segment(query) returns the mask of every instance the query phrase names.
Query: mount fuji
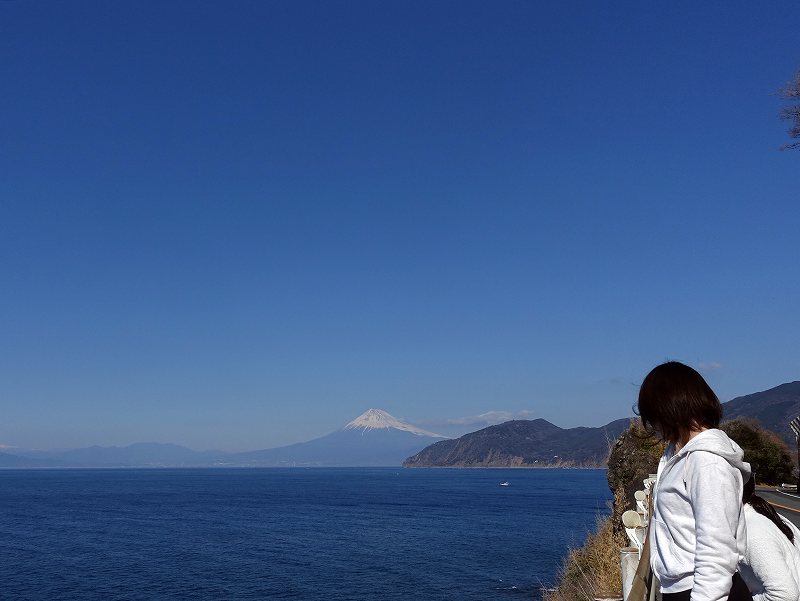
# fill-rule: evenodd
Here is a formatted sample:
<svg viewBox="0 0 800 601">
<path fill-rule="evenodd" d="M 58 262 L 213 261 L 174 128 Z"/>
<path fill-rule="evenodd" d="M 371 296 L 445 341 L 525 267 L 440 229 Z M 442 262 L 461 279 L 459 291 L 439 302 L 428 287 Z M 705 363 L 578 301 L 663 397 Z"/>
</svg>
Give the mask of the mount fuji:
<svg viewBox="0 0 800 601">
<path fill-rule="evenodd" d="M 229 455 L 225 461 L 238 466 L 336 467 L 375 466 L 400 466 L 406 458 L 417 453 L 429 445 L 447 437 L 422 429 L 397 419 L 381 409 L 370 409 L 337 431 L 310 441 L 282 447 Z"/>
</svg>

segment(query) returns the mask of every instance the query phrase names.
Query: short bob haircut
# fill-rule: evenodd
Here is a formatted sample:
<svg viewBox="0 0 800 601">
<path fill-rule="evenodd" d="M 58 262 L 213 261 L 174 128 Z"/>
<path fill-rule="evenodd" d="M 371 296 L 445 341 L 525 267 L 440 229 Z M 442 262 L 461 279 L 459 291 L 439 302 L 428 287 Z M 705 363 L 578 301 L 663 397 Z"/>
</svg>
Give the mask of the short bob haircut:
<svg viewBox="0 0 800 601">
<path fill-rule="evenodd" d="M 637 409 L 644 426 L 650 433 L 658 433 L 666 441 L 676 443 L 685 441 L 692 430 L 703 428 L 718 428 L 722 415 L 722 408 L 718 398 L 700 374 L 695 370 L 681 363 L 672 361 L 656 366 L 644 379 L 639 392 Z"/>
</svg>

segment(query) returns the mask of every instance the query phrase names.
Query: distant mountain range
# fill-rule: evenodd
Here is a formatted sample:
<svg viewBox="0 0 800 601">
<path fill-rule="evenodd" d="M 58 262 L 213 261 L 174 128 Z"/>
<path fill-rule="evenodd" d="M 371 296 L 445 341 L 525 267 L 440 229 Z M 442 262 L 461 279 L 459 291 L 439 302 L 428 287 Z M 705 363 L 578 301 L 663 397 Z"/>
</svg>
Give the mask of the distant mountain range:
<svg viewBox="0 0 800 601">
<path fill-rule="evenodd" d="M 788 424 L 790 420 L 800 416 L 800 381 L 786 383 L 765 391 L 739 397 L 723 404 L 724 419 L 728 420 L 740 417 L 755 418 L 766 428 L 778 434 L 793 448 L 796 444 L 795 438 Z"/>
<path fill-rule="evenodd" d="M 64 468 L 97 467 L 107 468 L 118 467 L 197 467 L 214 465 L 224 453 L 217 451 L 198 452 L 175 444 L 149 443 L 136 443 L 122 447 L 108 447 L 94 446 L 76 449 L 47 451 L 22 449 L 6 449 L 0 456 L 0 468 L 20 467 L 25 468 Z"/>
<path fill-rule="evenodd" d="M 459 438 L 435 443 L 403 462 L 403 467 L 557 467 L 561 466 L 596 467 L 605 465 L 609 447 L 608 441 L 613 440 L 628 427 L 630 417 L 612 422 L 600 428 L 580 428 L 562 429 L 542 419 L 511 421 L 467 434 Z M 723 404 L 724 420 L 742 417 L 754 419 L 786 440 L 793 447 L 796 441 L 788 425 L 789 420 L 800 415 L 800 382 L 790 382 L 768 390 L 736 398 Z"/>
<path fill-rule="evenodd" d="M 457 439 L 437 442 L 403 462 L 405 467 L 604 467 L 612 442 L 629 426 L 631 418 L 623 418 L 598 428 L 580 427 L 563 429 L 543 419 L 510 421 L 467 434 Z"/>
<path fill-rule="evenodd" d="M 227 453 L 220 451 L 196 451 L 173 444 L 139 443 L 123 447 L 93 447 L 55 451 L 46 451 L 3 448 L 0 452 L 0 468 L 151 467 L 291 467 L 394 466 L 421 467 L 425 466 L 478 467 L 532 466 L 537 467 L 572 466 L 594 467 L 604 465 L 609 445 L 628 425 L 630 418 L 617 420 L 598 428 L 585 427 L 564 429 L 542 419 L 509 421 L 452 439 L 422 429 L 397 419 L 382 410 L 372 408 L 337 431 L 310 441 L 281 447 L 241 453 Z M 794 446 L 795 439 L 788 426 L 789 420 L 800 415 L 800 381 L 783 384 L 769 390 L 736 398 L 723 404 L 725 420 L 740 417 L 754 418 Z"/>
<path fill-rule="evenodd" d="M 175 444 L 138 443 L 123 447 L 91 447 L 59 451 L 10 450 L 0 453 L 0 468 L 78 467 L 325 467 L 348 466 L 399 466 L 404 459 L 432 443 L 445 437 L 401 421 L 380 409 L 371 409 L 337 431 L 310 441 L 277 448 L 241 453 L 226 453 L 219 451 L 195 451 Z"/>
</svg>

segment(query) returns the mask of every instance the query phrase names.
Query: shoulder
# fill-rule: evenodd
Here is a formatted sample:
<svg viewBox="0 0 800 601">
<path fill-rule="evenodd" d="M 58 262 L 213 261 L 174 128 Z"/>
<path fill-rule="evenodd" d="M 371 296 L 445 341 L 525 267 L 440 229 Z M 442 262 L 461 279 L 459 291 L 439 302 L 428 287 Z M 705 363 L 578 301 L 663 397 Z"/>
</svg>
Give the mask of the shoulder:
<svg viewBox="0 0 800 601">
<path fill-rule="evenodd" d="M 717 453 L 709 450 L 698 449 L 693 451 L 688 455 L 687 459 L 693 466 L 713 469 L 718 468 L 727 471 L 737 471 L 726 459 Z"/>
<path fill-rule="evenodd" d="M 746 518 L 748 540 L 752 538 L 776 538 L 772 535 L 776 533 L 784 536 L 771 520 L 765 516 L 759 513 L 748 504 L 743 505 L 745 520 Z"/>
<path fill-rule="evenodd" d="M 774 558 L 780 556 L 788 557 L 793 553 L 792 545 L 780 529 L 768 518 L 755 511 L 748 505 L 744 505 L 745 512 L 747 544 L 748 555 L 756 554 Z"/>
</svg>

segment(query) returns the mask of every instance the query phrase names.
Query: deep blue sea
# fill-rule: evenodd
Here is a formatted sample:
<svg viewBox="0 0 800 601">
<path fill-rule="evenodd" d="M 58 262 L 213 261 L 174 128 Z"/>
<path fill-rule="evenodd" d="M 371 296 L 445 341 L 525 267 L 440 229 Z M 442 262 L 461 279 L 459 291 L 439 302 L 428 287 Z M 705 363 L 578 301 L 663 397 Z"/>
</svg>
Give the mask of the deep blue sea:
<svg viewBox="0 0 800 601">
<path fill-rule="evenodd" d="M 141 470 L 0 470 L 0 598 L 13 600 L 270 599 L 404 601 L 524 599 L 539 597 L 541 588 L 552 583 L 569 546 L 581 544 L 601 513 L 607 513 L 608 493 L 605 470 L 472 470 L 367 468 L 363 469 Z"/>
</svg>

